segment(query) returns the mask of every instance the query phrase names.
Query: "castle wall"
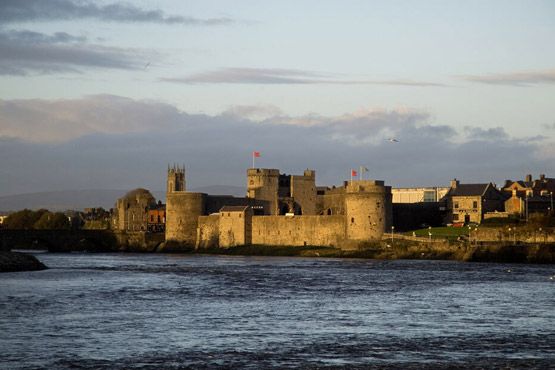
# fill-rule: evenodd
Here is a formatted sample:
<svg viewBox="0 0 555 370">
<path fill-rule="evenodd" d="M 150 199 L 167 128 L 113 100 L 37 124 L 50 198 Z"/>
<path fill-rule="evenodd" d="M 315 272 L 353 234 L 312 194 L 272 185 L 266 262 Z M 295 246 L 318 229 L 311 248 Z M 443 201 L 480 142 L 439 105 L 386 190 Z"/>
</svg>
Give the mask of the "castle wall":
<svg viewBox="0 0 555 370">
<path fill-rule="evenodd" d="M 316 215 L 316 188 L 314 171 L 306 170 L 303 176 L 291 175 L 291 197 L 293 197 L 295 202 L 301 207 L 302 215 Z"/>
<path fill-rule="evenodd" d="M 343 216 L 314 216 L 296 216 L 292 217 L 278 216 L 252 216 L 252 244 L 265 245 L 288 245 L 301 246 L 305 245 L 320 246 L 338 246 L 345 237 L 345 225 Z"/>
<path fill-rule="evenodd" d="M 219 213 L 215 215 L 201 216 L 198 219 L 197 236 L 196 249 L 215 248 L 219 246 L 219 232 L 220 218 Z"/>
<path fill-rule="evenodd" d="M 205 214 L 205 208 L 206 194 L 189 192 L 174 192 L 167 193 L 166 206 L 166 241 L 175 241 L 194 246 L 196 244 L 198 221 L 200 216 Z"/>
<path fill-rule="evenodd" d="M 323 195 L 318 196 L 317 207 L 317 214 L 321 214 L 326 215 L 330 214 L 333 215 L 345 215 L 345 193 L 343 188 L 341 188 L 342 191 L 339 191 L 340 189 L 334 189 L 335 191 L 327 193 Z"/>
<path fill-rule="evenodd" d="M 243 211 L 233 212 L 228 212 L 224 209 L 220 214 L 219 239 L 219 247 L 226 248 L 241 245 L 250 245 L 252 236 L 252 212 L 249 208 Z"/>
</svg>

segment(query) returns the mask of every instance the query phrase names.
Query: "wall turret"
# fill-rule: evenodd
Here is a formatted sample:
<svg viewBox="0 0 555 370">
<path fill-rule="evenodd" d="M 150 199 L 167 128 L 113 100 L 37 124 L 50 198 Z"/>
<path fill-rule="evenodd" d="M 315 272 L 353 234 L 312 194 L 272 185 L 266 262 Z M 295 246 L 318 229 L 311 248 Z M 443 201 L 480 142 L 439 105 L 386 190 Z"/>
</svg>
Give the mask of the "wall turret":
<svg viewBox="0 0 555 370">
<path fill-rule="evenodd" d="M 346 185 L 345 200 L 345 211 L 346 233 L 347 239 L 359 241 L 372 240 L 380 240 L 390 222 L 391 209 L 391 188 L 384 186 L 384 181 L 362 180 L 353 180 Z"/>
<path fill-rule="evenodd" d="M 270 215 L 279 215 L 278 199 L 279 179 L 280 174 L 278 169 L 269 169 L 251 168 L 247 170 L 247 197 L 259 200 L 265 201 L 264 208 L 264 213 Z"/>
</svg>

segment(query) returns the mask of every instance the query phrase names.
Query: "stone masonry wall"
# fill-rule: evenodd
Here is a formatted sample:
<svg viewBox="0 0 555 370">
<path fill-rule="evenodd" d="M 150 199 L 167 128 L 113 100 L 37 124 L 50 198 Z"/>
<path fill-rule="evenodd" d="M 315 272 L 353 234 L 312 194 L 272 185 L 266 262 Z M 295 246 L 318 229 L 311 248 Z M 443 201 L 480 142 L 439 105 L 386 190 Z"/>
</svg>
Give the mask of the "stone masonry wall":
<svg viewBox="0 0 555 370">
<path fill-rule="evenodd" d="M 198 219 L 197 238 L 196 249 L 215 248 L 219 246 L 219 225 L 220 217 L 217 213 L 216 215 L 200 216 Z"/>
<path fill-rule="evenodd" d="M 307 175 L 303 176 L 291 175 L 291 195 L 300 206 L 302 210 L 302 215 L 316 215 L 316 196 L 315 177 L 310 175 L 313 171 L 305 171 Z"/>
<path fill-rule="evenodd" d="M 292 245 L 301 246 L 305 245 L 322 246 L 339 246 L 345 238 L 345 220 L 344 216 L 296 216 L 292 217 L 276 216 L 252 216 L 252 244 L 265 245 Z"/>
<path fill-rule="evenodd" d="M 200 193 L 182 192 L 167 193 L 166 206 L 166 241 L 175 241 L 193 246 L 196 246 L 197 236 L 197 231 L 199 216 L 204 215 L 205 211 L 205 202 L 206 194 Z"/>
<path fill-rule="evenodd" d="M 249 208 L 245 210 L 237 212 L 228 212 L 223 209 L 220 213 L 219 244 L 220 247 L 225 248 L 241 245 L 247 245 L 251 244 L 251 230 L 252 226 L 251 222 L 252 216 L 252 212 Z"/>
</svg>

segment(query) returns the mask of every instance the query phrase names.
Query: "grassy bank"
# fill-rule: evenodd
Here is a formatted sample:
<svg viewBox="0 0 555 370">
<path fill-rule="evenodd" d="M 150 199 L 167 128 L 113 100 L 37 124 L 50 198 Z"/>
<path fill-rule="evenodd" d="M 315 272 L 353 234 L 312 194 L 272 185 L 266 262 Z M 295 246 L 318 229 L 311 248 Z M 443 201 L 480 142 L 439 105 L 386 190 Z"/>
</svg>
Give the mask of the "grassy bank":
<svg viewBox="0 0 555 370">
<path fill-rule="evenodd" d="M 300 246 L 277 246 L 263 245 L 241 246 L 224 249 L 219 248 L 199 250 L 191 253 L 226 255 L 259 256 L 321 257 L 334 258 L 359 258 L 389 260 L 404 259 L 439 260 L 453 260 L 469 262 L 529 263 L 555 263 L 555 244 L 535 245 L 520 245 L 516 246 L 504 245 L 488 245 L 472 246 L 461 244 L 438 244 L 434 243 L 430 245 L 407 241 L 397 241 L 393 243 L 369 243 L 356 250 L 344 250 L 328 247 Z"/>
<path fill-rule="evenodd" d="M 429 233 L 431 233 L 432 239 L 441 239 L 456 240 L 460 237 L 468 237 L 469 233 L 469 227 L 450 227 L 446 226 L 444 227 L 440 227 L 424 228 L 404 233 L 405 235 L 429 238 Z"/>
<path fill-rule="evenodd" d="M 458 249 L 449 250 L 425 247 L 415 242 L 406 241 L 396 242 L 392 244 L 382 243 L 367 243 L 358 249 L 352 250 L 344 250 L 337 248 L 318 246 L 280 246 L 262 245 L 240 246 L 223 249 L 221 248 L 204 249 L 193 252 L 195 253 L 225 255 L 264 256 L 316 257 L 339 258 L 356 258 L 379 259 L 458 259 L 454 252 Z"/>
</svg>

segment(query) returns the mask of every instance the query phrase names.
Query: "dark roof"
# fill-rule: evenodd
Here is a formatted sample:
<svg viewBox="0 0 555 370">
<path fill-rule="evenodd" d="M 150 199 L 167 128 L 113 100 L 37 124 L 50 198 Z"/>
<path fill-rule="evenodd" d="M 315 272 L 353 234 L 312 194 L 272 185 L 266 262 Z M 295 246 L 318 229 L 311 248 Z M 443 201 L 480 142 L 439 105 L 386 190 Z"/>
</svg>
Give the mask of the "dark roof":
<svg viewBox="0 0 555 370">
<path fill-rule="evenodd" d="M 480 196 L 484 194 L 487 188 L 491 184 L 487 183 L 488 184 L 458 184 L 455 188 L 451 188 L 449 192 L 449 196 Z"/>
<path fill-rule="evenodd" d="M 524 181 L 518 180 L 520 181 L 516 181 L 517 183 L 523 187 L 527 188 L 531 188 L 533 186 L 533 182 Z"/>
<path fill-rule="evenodd" d="M 123 198 L 133 198 L 137 196 L 145 196 L 149 197 L 154 198 L 150 192 L 149 190 L 142 188 L 137 188 L 126 193 Z"/>
<path fill-rule="evenodd" d="M 525 197 L 521 197 L 521 199 L 526 200 L 526 199 L 530 202 L 550 202 L 551 200 L 551 198 L 547 196 L 535 195 L 531 196 Z"/>
<path fill-rule="evenodd" d="M 223 206 L 220 210 L 220 212 L 242 212 L 246 210 L 249 206 Z"/>
</svg>

